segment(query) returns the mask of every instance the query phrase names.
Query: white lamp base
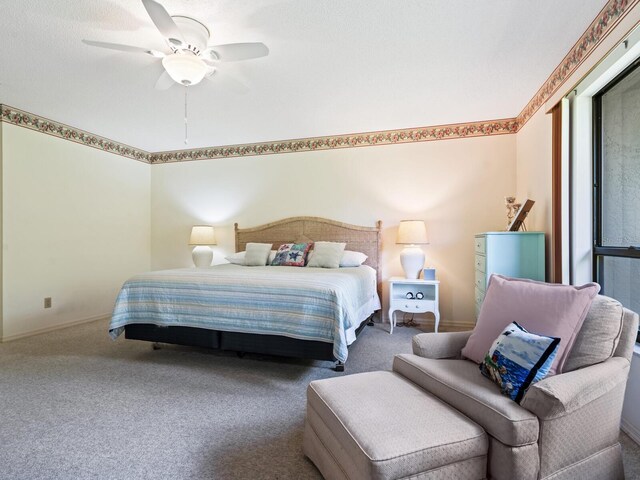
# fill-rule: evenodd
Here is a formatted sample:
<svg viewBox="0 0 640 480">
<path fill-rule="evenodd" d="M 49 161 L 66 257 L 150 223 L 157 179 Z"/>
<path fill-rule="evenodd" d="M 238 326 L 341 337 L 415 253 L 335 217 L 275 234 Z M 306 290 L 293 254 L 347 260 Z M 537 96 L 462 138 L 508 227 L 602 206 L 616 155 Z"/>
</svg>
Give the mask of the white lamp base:
<svg viewBox="0 0 640 480">
<path fill-rule="evenodd" d="M 213 253 L 212 249 L 208 246 L 196 246 L 192 252 L 192 258 L 194 263 L 196 267 L 207 267 L 211 265 L 213 258 Z"/>
<path fill-rule="evenodd" d="M 418 279 L 421 271 L 424 266 L 425 259 L 425 255 L 422 249 L 414 245 L 407 245 L 401 253 L 400 260 L 407 279 Z"/>
</svg>

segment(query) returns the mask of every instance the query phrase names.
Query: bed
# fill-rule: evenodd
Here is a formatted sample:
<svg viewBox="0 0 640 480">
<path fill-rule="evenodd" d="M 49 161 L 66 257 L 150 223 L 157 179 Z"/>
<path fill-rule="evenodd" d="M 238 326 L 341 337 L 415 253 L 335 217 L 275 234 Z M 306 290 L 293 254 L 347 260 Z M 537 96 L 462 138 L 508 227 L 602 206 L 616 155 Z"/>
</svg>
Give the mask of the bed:
<svg viewBox="0 0 640 480">
<path fill-rule="evenodd" d="M 235 224 L 236 251 L 244 251 L 248 242 L 271 243 L 276 250 L 281 244 L 301 241 L 346 241 L 346 249 L 366 253 L 367 259 L 362 266 L 333 269 L 301 267 L 250 267 L 228 264 L 205 268 L 174 269 L 138 275 L 125 282 L 116 302 L 109 332 L 114 339 L 124 331 L 125 338 L 167 343 L 232 350 L 242 354 L 246 352 L 334 361 L 336 370 L 343 371 L 348 354 L 348 347 L 380 307 L 380 281 L 379 262 L 381 221 L 374 227 L 363 227 L 315 217 L 294 217 L 252 228 L 241 229 Z"/>
</svg>

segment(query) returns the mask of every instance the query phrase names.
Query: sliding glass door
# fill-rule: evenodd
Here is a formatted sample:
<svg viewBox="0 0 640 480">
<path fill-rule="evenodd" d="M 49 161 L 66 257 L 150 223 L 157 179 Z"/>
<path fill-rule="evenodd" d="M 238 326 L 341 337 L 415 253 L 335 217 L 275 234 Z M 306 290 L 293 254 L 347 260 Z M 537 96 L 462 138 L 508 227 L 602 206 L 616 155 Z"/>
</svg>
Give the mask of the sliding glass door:
<svg viewBox="0 0 640 480">
<path fill-rule="evenodd" d="M 594 97 L 594 278 L 602 287 L 602 293 L 617 299 L 624 305 L 636 312 L 640 311 L 640 58 Z"/>
</svg>

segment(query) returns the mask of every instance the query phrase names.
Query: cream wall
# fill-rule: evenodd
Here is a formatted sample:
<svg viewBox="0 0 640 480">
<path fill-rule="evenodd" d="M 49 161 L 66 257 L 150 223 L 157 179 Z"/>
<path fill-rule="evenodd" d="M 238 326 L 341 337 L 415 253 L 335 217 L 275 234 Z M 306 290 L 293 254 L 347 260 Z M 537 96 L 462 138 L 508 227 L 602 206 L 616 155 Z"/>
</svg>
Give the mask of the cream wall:
<svg viewBox="0 0 640 480">
<path fill-rule="evenodd" d="M 238 222 L 241 227 L 251 227 L 286 217 L 304 215 L 326 217 L 349 223 L 374 226 L 376 220 L 383 221 L 382 273 L 383 279 L 402 274 L 399 258 L 401 247 L 394 243 L 399 220 L 410 218 L 425 219 L 431 243 L 424 247 L 428 264 L 436 267 L 441 284 L 441 312 L 443 325 L 461 324 L 472 325 L 474 321 L 474 285 L 473 234 L 480 232 L 505 228 L 504 196 L 515 193 L 516 135 L 499 136 L 384 146 L 155 165 L 151 167 L 151 223 L 152 269 L 192 266 L 190 250 L 187 244 L 192 224 L 202 223 L 215 225 L 219 244 L 214 249 L 214 263 L 224 262 L 224 256 L 234 251 L 233 223 Z"/>
<path fill-rule="evenodd" d="M 515 136 L 516 140 L 516 196 L 519 201 L 529 198 L 536 202 L 526 220 L 526 226 L 529 231 L 545 231 L 546 249 L 546 266 L 547 278 L 549 278 L 550 266 L 549 262 L 550 254 L 550 244 L 552 225 L 552 116 L 539 109 Z"/>
<path fill-rule="evenodd" d="M 133 274 L 148 270 L 150 266 L 150 165 L 2 122 L 2 135 L 3 263 L 3 336 L 4 340 L 110 314 L 118 290 L 124 280 Z M 53 297 L 52 309 L 43 309 L 43 297 Z"/>
</svg>

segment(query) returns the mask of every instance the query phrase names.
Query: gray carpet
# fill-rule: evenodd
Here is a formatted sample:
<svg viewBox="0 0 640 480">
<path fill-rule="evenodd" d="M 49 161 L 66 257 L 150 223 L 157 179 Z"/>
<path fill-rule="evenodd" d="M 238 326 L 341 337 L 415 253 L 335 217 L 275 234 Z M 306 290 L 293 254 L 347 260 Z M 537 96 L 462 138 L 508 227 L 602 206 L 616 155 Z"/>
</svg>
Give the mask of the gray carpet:
<svg viewBox="0 0 640 480">
<path fill-rule="evenodd" d="M 107 324 L 101 321 L 0 345 L 0 478 L 9 479 L 314 479 L 320 478 L 316 469 L 303 455 L 301 449 L 306 386 L 311 380 L 339 375 L 331 370 L 332 363 L 249 355 L 241 359 L 236 354 L 173 346 L 154 351 L 148 343 L 119 339 L 113 343 L 106 334 Z M 410 351 L 410 337 L 419 330 L 399 327 L 391 337 L 383 326 L 366 327 L 351 349 L 346 374 L 390 368 L 393 354 Z M 627 478 L 640 478 L 639 447 L 623 435 Z"/>
</svg>

